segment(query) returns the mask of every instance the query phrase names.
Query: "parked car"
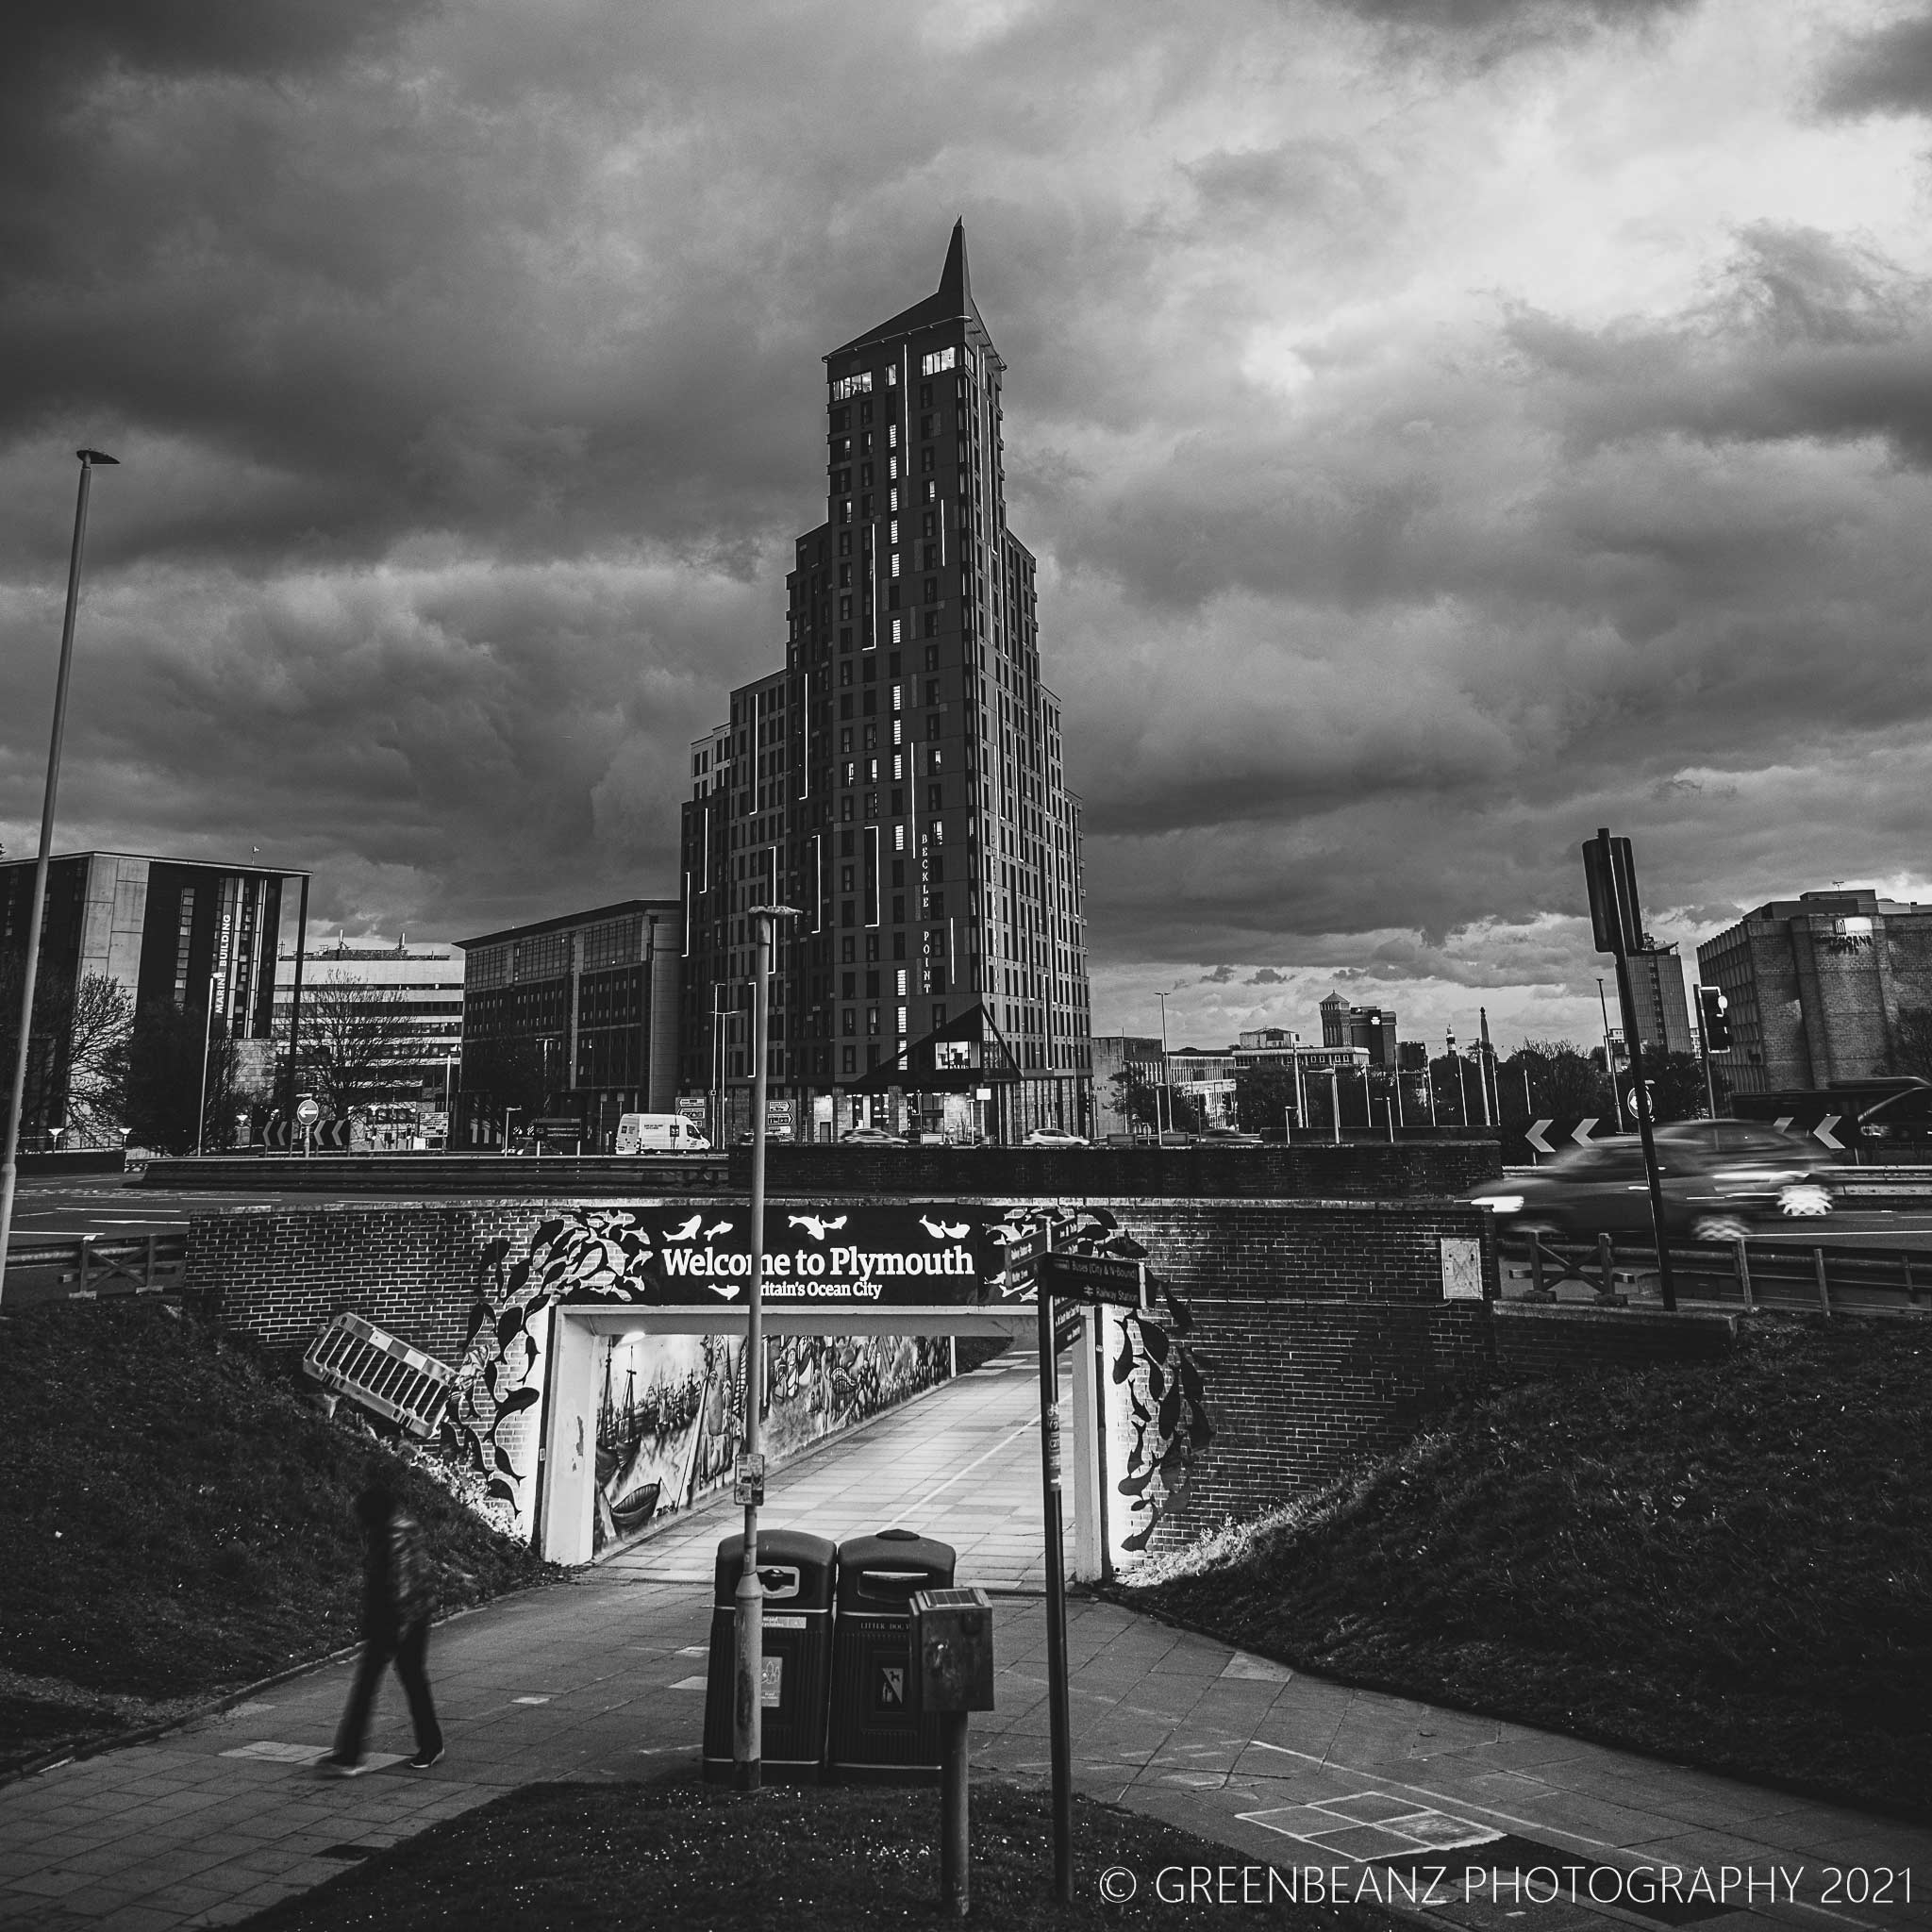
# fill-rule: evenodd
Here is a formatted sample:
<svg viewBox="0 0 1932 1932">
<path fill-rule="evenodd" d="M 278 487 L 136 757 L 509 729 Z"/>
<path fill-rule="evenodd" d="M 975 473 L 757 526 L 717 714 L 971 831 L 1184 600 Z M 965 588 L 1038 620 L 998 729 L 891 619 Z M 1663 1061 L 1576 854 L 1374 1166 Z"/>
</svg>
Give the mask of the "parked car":
<svg viewBox="0 0 1932 1932">
<path fill-rule="evenodd" d="M 1829 1214 L 1840 1193 L 1839 1171 L 1821 1149 L 1757 1124 L 1725 1121 L 1673 1124 L 1654 1130 L 1667 1233 L 1707 1240 L 1737 1240 L 1769 1218 Z M 1529 1174 L 1517 1174 L 1474 1190 L 1466 1199 L 1495 1213 L 1502 1232 L 1536 1232 L 1557 1239 L 1606 1233 L 1646 1238 L 1652 1233 L 1648 1186 L 1639 1137 L 1624 1136 L 1566 1151 Z"/>
<path fill-rule="evenodd" d="M 1032 1130 L 1025 1135 L 1024 1144 L 1043 1147 L 1084 1147 L 1091 1144 L 1085 1137 L 1060 1129 L 1041 1127 Z"/>
<path fill-rule="evenodd" d="M 884 1129 L 867 1126 L 858 1126 L 844 1131 L 841 1137 L 841 1141 L 861 1144 L 891 1145 L 902 1145 L 907 1144 L 902 1137 Z"/>
</svg>

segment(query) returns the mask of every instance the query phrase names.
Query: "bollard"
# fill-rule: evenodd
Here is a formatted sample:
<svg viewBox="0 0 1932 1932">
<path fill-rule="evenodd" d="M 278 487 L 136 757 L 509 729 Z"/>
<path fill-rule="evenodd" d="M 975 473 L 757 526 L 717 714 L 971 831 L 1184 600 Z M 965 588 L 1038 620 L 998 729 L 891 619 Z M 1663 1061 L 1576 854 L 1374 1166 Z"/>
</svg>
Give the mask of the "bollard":
<svg viewBox="0 0 1932 1932">
<path fill-rule="evenodd" d="M 1812 1250 L 1814 1260 L 1814 1271 L 1817 1289 L 1822 1313 L 1828 1319 L 1831 1313 L 1831 1307 L 1825 1268 L 1824 1252 L 1822 1246 L 1814 1246 Z"/>
<path fill-rule="evenodd" d="M 1744 1308 L 1747 1312 L 1755 1309 L 1754 1294 L 1745 1241 L 1740 1236 L 1734 1242 L 1736 1271 Z"/>
<path fill-rule="evenodd" d="M 1904 1285 L 1910 1302 L 1915 1306 L 1920 1298 L 1915 1281 L 1910 1250 L 1901 1250 L 1901 1256 L 1904 1276 Z"/>
<path fill-rule="evenodd" d="M 1544 1290 L 1542 1267 L 1542 1250 L 1540 1237 L 1533 1231 L 1530 1236 L 1530 1255 L 1532 1284 L 1531 1294 L 1538 1299 L 1541 1299 Z"/>
</svg>

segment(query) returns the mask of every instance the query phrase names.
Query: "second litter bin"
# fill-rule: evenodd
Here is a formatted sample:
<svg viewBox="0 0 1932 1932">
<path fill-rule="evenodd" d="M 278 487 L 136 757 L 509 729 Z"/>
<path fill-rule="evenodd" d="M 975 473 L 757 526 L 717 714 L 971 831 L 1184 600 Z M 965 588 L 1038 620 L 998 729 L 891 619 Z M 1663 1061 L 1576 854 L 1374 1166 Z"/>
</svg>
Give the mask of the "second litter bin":
<svg viewBox="0 0 1932 1932">
<path fill-rule="evenodd" d="M 826 1775 L 844 1782 L 938 1783 L 942 1745 L 938 1716 L 915 1714 L 910 1600 L 918 1592 L 952 1586 L 957 1559 L 955 1548 L 900 1528 L 844 1541 L 840 1547 Z"/>
<path fill-rule="evenodd" d="M 777 1781 L 818 1781 L 825 1750 L 836 1544 L 826 1539 L 797 1531 L 772 1528 L 758 1535 L 758 1572 L 764 1592 L 762 1614 L 763 1684 L 761 1724 L 762 1776 Z M 742 1534 L 720 1541 L 716 1559 L 714 1610 L 708 1660 L 703 1753 L 705 1776 L 710 1782 L 728 1782 L 734 1775 L 735 1597 L 743 1564 Z"/>
</svg>

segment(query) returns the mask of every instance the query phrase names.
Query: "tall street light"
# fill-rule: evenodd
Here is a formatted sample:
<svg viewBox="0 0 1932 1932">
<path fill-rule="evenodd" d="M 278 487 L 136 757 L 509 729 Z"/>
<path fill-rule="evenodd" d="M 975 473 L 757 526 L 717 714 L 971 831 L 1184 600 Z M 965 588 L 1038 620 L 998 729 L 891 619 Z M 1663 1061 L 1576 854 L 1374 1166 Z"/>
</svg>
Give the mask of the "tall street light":
<svg viewBox="0 0 1932 1932">
<path fill-rule="evenodd" d="M 0 1299 L 4 1299 L 7 1261 L 16 1191 L 19 1138 L 48 874 L 92 467 L 117 464 L 117 459 L 94 449 L 76 450 L 80 469 L 38 858 L 32 886 L 23 977 L 21 1017 L 6 1129 L 4 1160 L 0 1160 Z"/>
<path fill-rule="evenodd" d="M 1161 1010 L 1161 1052 L 1160 1087 L 1157 1095 L 1157 1140 L 1164 1144 L 1165 1132 L 1172 1132 L 1174 1124 L 1168 1058 L 1167 1023 L 1165 1006 L 1166 999 L 1182 990 L 1187 982 L 1182 982 L 1173 989 L 1157 994 Z M 1167 1093 L 1167 1124 L 1165 1130 L 1160 1127 L 1159 1093 Z"/>
<path fill-rule="evenodd" d="M 762 1291 L 770 978 L 777 920 L 801 917 L 797 909 L 779 905 L 751 908 L 757 941 L 753 1041 L 753 1125 L 743 1458 L 739 1487 L 744 1510 L 743 1562 L 734 1599 L 734 1764 L 736 1788 L 746 1791 L 758 1790 L 761 1781 L 763 1652 L 762 1647 L 762 1589 L 758 1567 L 758 1517 L 764 1481 L 759 1425 L 762 1391 Z"/>
</svg>

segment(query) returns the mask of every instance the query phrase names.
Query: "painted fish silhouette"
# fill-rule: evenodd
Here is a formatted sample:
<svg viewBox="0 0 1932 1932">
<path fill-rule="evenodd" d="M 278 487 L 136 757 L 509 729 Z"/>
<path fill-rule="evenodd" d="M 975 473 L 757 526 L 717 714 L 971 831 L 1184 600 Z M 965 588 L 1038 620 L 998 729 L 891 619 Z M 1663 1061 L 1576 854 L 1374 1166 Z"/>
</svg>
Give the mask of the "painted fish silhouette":
<svg viewBox="0 0 1932 1932">
<path fill-rule="evenodd" d="M 964 1239 L 970 1231 L 969 1224 L 953 1224 L 937 1223 L 922 1216 L 920 1224 L 933 1239 L 957 1241 Z"/>
<path fill-rule="evenodd" d="M 680 1228 L 667 1234 L 664 1238 L 667 1241 L 686 1241 L 693 1239 L 703 1224 L 702 1214 L 692 1215 Z"/>
<path fill-rule="evenodd" d="M 806 1215 L 788 1216 L 789 1224 L 805 1228 L 814 1240 L 823 1242 L 830 1232 L 841 1229 L 847 1224 L 848 1216 L 844 1215 L 833 1218 Z"/>
</svg>

